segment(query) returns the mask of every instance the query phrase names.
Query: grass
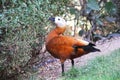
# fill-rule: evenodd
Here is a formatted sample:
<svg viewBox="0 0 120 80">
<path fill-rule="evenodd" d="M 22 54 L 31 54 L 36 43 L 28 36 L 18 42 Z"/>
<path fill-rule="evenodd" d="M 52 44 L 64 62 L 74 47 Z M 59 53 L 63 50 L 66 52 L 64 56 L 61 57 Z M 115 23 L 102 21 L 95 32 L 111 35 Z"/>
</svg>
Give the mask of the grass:
<svg viewBox="0 0 120 80">
<path fill-rule="evenodd" d="M 63 77 L 57 80 L 120 80 L 120 49 L 113 51 L 110 55 L 97 57 L 93 60 L 88 62 L 88 65 L 86 66 L 84 66 L 78 69 L 72 69 L 66 73 L 65 77 Z"/>
</svg>

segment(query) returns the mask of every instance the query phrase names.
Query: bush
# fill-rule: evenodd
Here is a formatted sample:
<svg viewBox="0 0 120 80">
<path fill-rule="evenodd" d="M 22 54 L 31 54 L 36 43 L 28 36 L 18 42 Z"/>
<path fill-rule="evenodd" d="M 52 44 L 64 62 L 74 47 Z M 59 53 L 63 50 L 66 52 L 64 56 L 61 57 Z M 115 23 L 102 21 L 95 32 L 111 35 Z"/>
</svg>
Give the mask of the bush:
<svg viewBox="0 0 120 80">
<path fill-rule="evenodd" d="M 57 1 L 57 0 L 53 2 L 52 0 L 29 0 L 12 0 L 6 1 L 8 0 L 3 0 L 1 1 L 0 2 L 1 7 L 0 5 L 1 10 L 0 17 L 0 58 L 0 80 L 6 80 L 11 79 L 11 78 L 16 80 L 18 78 L 19 74 L 25 74 L 31 70 L 33 63 L 37 62 L 38 60 L 42 61 L 43 57 L 43 52 L 41 52 L 42 46 L 43 45 L 45 36 L 48 30 L 47 27 L 48 23 L 49 25 L 48 19 L 51 15 L 62 14 L 63 14 L 64 10 L 63 8 L 66 6 L 61 6 L 67 4 L 67 0 L 62 1 L 64 2 Z M 58 4 L 60 5 L 55 5 Z"/>
</svg>

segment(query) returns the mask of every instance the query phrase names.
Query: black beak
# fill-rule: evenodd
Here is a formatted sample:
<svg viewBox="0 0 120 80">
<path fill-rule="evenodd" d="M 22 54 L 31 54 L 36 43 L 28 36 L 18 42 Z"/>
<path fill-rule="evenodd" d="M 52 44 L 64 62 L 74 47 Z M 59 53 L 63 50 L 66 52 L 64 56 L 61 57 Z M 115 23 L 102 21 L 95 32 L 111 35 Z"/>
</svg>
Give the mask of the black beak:
<svg viewBox="0 0 120 80">
<path fill-rule="evenodd" d="M 55 18 L 51 17 L 48 19 L 51 20 L 53 22 L 55 22 Z"/>
</svg>

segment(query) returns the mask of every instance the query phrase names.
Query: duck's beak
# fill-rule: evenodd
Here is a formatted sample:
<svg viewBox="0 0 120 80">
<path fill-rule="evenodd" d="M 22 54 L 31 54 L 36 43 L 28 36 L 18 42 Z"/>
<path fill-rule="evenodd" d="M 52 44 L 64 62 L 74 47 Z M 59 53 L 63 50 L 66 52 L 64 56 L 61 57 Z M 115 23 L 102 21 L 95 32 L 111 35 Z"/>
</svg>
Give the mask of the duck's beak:
<svg viewBox="0 0 120 80">
<path fill-rule="evenodd" d="M 53 22 L 55 22 L 55 18 L 51 17 L 48 19 Z"/>
</svg>

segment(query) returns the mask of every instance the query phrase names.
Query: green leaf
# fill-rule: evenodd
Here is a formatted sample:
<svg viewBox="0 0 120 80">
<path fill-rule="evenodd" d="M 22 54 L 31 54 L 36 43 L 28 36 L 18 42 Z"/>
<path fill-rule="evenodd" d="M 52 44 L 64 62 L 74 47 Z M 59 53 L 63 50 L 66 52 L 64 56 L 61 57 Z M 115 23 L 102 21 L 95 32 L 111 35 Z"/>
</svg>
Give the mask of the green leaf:
<svg viewBox="0 0 120 80">
<path fill-rule="evenodd" d="M 103 25 L 103 22 L 99 19 L 96 20 L 98 25 Z"/>
<path fill-rule="evenodd" d="M 91 8 L 93 10 L 99 10 L 99 6 L 97 2 L 97 0 L 88 0 L 87 7 Z"/>
<path fill-rule="evenodd" d="M 85 32 L 83 29 L 79 31 L 79 36 L 83 36 L 83 35 Z"/>
<path fill-rule="evenodd" d="M 105 5 L 105 9 L 109 14 L 113 14 L 116 13 L 116 9 L 115 5 L 111 2 L 107 2 Z"/>
<path fill-rule="evenodd" d="M 114 22 L 116 19 L 116 18 L 108 16 L 106 16 L 105 19 L 110 22 Z"/>
<path fill-rule="evenodd" d="M 71 14 L 75 14 L 76 13 L 76 9 L 74 8 L 70 8 L 70 12 Z"/>
<path fill-rule="evenodd" d="M 17 0 L 12 0 L 13 3 L 16 3 Z"/>
<path fill-rule="evenodd" d="M 2 30 L 0 30 L 0 36 L 2 34 Z"/>
<path fill-rule="evenodd" d="M 86 14 L 89 14 L 90 13 L 92 9 L 88 7 L 85 9 Z"/>
</svg>

